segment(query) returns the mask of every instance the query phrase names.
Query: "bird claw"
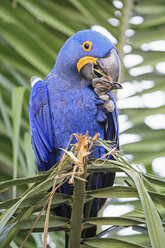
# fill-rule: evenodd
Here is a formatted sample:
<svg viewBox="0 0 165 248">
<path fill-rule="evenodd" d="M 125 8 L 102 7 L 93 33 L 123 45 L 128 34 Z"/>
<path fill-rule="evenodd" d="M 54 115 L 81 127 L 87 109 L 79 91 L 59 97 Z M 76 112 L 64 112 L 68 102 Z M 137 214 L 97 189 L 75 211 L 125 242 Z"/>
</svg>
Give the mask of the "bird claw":
<svg viewBox="0 0 165 248">
<path fill-rule="evenodd" d="M 96 78 L 92 79 L 92 85 L 94 89 L 95 92 L 98 96 L 103 95 L 107 93 L 113 88 L 113 84 L 111 82 L 106 79 L 102 77 L 103 78 Z"/>
<path fill-rule="evenodd" d="M 113 83 L 109 80 L 103 77 L 101 78 L 96 78 L 92 79 L 92 85 L 96 94 L 100 96 L 101 95 L 103 95 L 109 92 L 114 89 L 120 89 L 122 88 L 121 84 L 114 82 Z"/>
<path fill-rule="evenodd" d="M 103 105 L 108 112 L 112 112 L 113 111 L 115 107 L 113 101 L 112 101 L 110 96 L 109 93 L 114 87 L 112 83 L 106 79 L 104 78 L 96 78 L 92 80 L 92 85 L 94 89 L 94 91 L 99 97 L 103 102 Z"/>
</svg>

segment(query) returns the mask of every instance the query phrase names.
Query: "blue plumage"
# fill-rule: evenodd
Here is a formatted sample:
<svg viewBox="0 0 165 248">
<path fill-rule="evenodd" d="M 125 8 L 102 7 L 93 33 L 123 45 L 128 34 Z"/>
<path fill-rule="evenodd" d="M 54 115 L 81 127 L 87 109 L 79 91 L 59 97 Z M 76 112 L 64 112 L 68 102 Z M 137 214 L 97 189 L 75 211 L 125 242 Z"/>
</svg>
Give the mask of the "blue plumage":
<svg viewBox="0 0 165 248">
<path fill-rule="evenodd" d="M 91 80 L 82 76 L 78 71 L 77 64 L 80 59 L 86 56 L 90 56 L 98 58 L 105 57 L 112 49 L 116 49 L 108 39 L 99 33 L 91 30 L 85 30 L 79 32 L 66 41 L 66 42 L 60 51 L 53 69 L 43 82 L 39 80 L 32 89 L 29 105 L 29 110 L 32 144 L 39 170 L 41 171 L 45 171 L 52 167 L 60 159 L 61 153 L 60 147 L 65 149 L 72 133 L 80 133 L 85 134 L 87 130 L 92 138 L 96 133 L 100 133 L 100 137 L 103 139 L 115 140 L 118 148 L 118 116 L 115 102 L 112 94 L 110 91 L 110 98 L 114 103 L 115 107 L 113 112 L 108 112 L 103 105 L 103 102 L 94 91 L 91 84 Z M 114 178 L 114 174 L 97 174 L 93 178 L 92 188 L 105 187 L 112 185 Z M 91 216 L 96 216 L 100 205 L 98 199 L 92 207 Z M 72 194 L 72 186 L 67 184 L 61 188 L 60 191 L 68 194 Z M 92 48 L 90 51 L 86 51 L 82 48 L 82 44 L 86 41 L 92 42 Z M 95 152 L 95 158 L 104 155 L 105 151 L 102 147 L 98 147 Z M 63 206 L 56 211 L 60 215 L 67 215 L 65 210 L 67 206 Z"/>
</svg>

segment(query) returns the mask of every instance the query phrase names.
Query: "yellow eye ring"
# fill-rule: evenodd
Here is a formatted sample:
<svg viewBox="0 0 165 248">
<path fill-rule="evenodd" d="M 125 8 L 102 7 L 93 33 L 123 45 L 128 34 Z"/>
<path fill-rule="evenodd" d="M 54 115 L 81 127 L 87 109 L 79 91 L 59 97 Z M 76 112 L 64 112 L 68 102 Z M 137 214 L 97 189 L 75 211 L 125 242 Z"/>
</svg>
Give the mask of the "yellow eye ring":
<svg viewBox="0 0 165 248">
<path fill-rule="evenodd" d="M 91 51 L 92 47 L 92 42 L 90 41 L 85 41 L 82 45 L 83 49 L 87 52 Z"/>
</svg>

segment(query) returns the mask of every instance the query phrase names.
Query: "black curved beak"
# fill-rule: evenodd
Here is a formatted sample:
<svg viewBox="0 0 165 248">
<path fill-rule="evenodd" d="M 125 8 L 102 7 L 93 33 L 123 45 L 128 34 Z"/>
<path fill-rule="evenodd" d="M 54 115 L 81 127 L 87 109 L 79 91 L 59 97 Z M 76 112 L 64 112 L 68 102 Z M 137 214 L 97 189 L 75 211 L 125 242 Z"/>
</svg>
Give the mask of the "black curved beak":
<svg viewBox="0 0 165 248">
<path fill-rule="evenodd" d="M 121 84 L 117 83 L 119 78 L 120 68 L 120 63 L 119 58 L 117 52 L 115 48 L 114 48 L 104 57 L 98 58 L 96 59 L 96 63 L 90 62 L 85 65 L 81 68 L 80 74 L 86 78 L 90 80 L 92 80 L 92 84 L 95 83 L 93 84 L 100 82 L 100 83 L 104 81 L 107 85 L 109 83 L 111 87 L 110 86 L 110 90 L 114 89 L 118 89 L 122 88 Z"/>
<path fill-rule="evenodd" d="M 111 77 L 112 83 L 117 83 L 118 79 L 119 79 L 120 67 L 120 63 L 118 55 L 116 50 L 114 49 L 112 49 L 108 54 L 107 56 L 100 58 L 99 57 L 96 61 L 99 66 L 108 77 Z"/>
</svg>

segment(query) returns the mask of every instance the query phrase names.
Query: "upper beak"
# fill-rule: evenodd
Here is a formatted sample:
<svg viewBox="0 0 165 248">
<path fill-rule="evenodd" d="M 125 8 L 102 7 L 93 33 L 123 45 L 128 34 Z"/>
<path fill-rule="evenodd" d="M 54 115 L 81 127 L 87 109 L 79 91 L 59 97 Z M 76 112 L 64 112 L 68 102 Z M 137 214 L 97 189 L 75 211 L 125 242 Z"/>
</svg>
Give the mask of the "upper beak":
<svg viewBox="0 0 165 248">
<path fill-rule="evenodd" d="M 104 81 L 108 82 L 112 85 L 112 89 L 118 89 L 123 87 L 118 83 L 117 82 L 119 77 L 120 69 L 120 63 L 118 55 L 116 49 L 113 48 L 105 57 L 97 58 L 93 57 L 89 57 L 89 56 L 81 58 L 78 63 L 79 67 L 80 74 L 89 80 L 100 81 L 102 80 L 100 79 L 104 79 Z"/>
<path fill-rule="evenodd" d="M 111 77 L 112 81 L 112 83 L 115 82 L 116 84 L 119 78 L 120 68 L 120 63 L 118 55 L 115 49 L 112 49 L 108 54 L 107 56 L 100 58 L 97 59 L 96 62 L 99 66 L 105 73 L 107 76 Z"/>
</svg>

